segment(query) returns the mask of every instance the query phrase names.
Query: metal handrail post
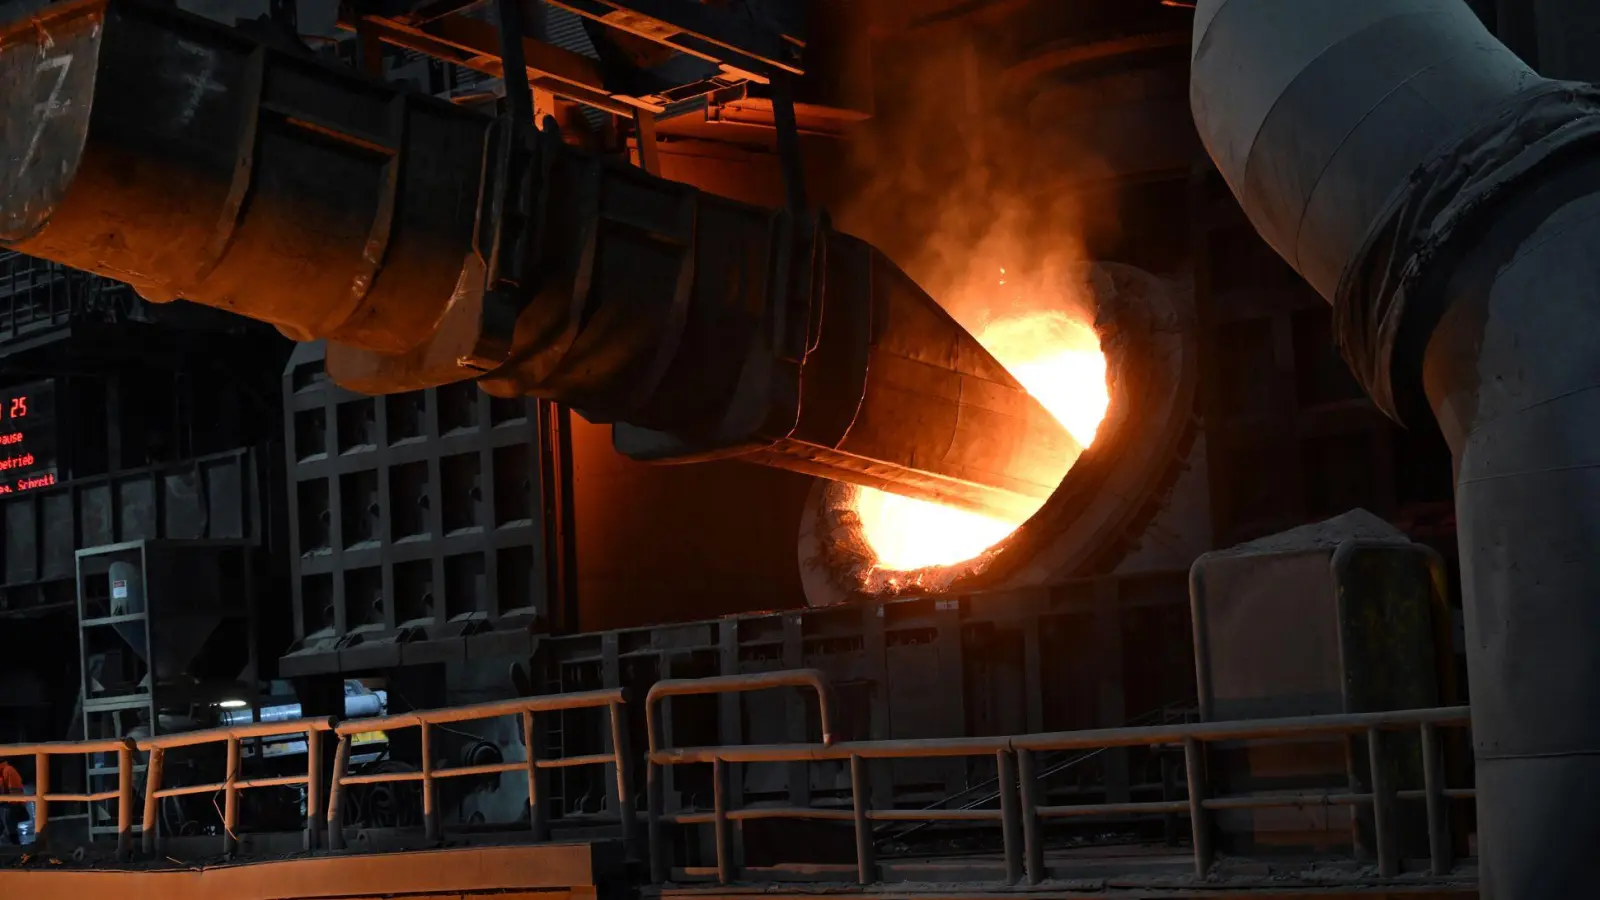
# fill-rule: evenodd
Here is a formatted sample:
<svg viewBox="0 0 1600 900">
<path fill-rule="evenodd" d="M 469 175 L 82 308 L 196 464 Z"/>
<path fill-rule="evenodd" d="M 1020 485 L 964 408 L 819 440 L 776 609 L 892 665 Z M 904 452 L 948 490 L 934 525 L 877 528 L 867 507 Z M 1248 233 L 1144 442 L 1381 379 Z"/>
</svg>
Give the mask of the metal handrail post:
<svg viewBox="0 0 1600 900">
<path fill-rule="evenodd" d="M 1440 769 L 1442 763 L 1436 725 L 1425 723 L 1421 727 L 1421 751 L 1423 755 L 1423 769 L 1426 811 L 1428 826 L 1431 874 L 1439 878 L 1447 874 L 1453 865 L 1451 840 L 1443 781 Z"/>
<path fill-rule="evenodd" d="M 609 710 L 613 752 L 615 759 L 614 766 L 617 785 L 618 811 L 624 845 L 630 858 L 638 858 L 632 764 L 624 707 L 621 702 L 609 704 Z"/>
<path fill-rule="evenodd" d="M 164 748 L 152 747 L 148 754 L 141 841 L 142 851 L 146 856 L 156 854 L 159 830 L 158 813 L 160 800 L 157 795 L 162 780 L 164 764 Z"/>
<path fill-rule="evenodd" d="M 230 855 L 238 851 L 239 841 L 237 836 L 239 787 L 237 783 L 239 779 L 241 763 L 241 743 L 239 737 L 230 735 L 226 742 L 227 771 L 224 786 L 223 840 L 225 853 Z"/>
<path fill-rule="evenodd" d="M 1002 815 L 1002 840 L 1006 870 L 1006 884 L 1010 886 L 1018 884 L 1024 875 L 1023 850 L 1023 819 L 1018 788 L 1017 763 L 1012 751 L 1002 750 L 996 754 L 997 773 Z"/>
<path fill-rule="evenodd" d="M 1394 877 L 1399 871 L 1397 836 L 1392 818 L 1394 798 L 1390 788 L 1390 781 L 1383 750 L 1383 734 L 1378 728 L 1369 728 L 1367 736 L 1375 843 L 1376 843 L 1380 876 L 1387 878 Z"/>
<path fill-rule="evenodd" d="M 132 854 L 132 829 L 134 794 L 133 785 L 133 752 L 131 746 L 125 746 L 117 751 L 118 770 L 117 847 L 116 856 L 117 861 L 126 861 Z"/>
<path fill-rule="evenodd" d="M 1042 825 L 1038 814 L 1039 788 L 1034 751 L 1019 748 L 1016 752 L 1017 757 L 1025 854 L 1025 867 L 1028 883 L 1033 886 L 1041 883 L 1045 876 Z"/>
<path fill-rule="evenodd" d="M 425 720 L 420 723 L 421 769 L 421 784 L 425 840 L 431 844 L 440 840 L 440 821 L 438 816 L 436 786 L 433 774 L 432 728 L 430 723 Z"/>
<path fill-rule="evenodd" d="M 713 764 L 715 854 L 720 884 L 730 884 L 737 879 L 741 866 L 735 856 L 736 852 L 732 834 L 732 824 L 729 819 L 730 764 L 717 759 Z"/>
<path fill-rule="evenodd" d="M 877 880 L 875 849 L 870 818 L 870 794 L 871 788 L 868 761 L 857 754 L 849 758 L 850 768 L 853 815 L 857 856 L 858 882 L 863 885 L 874 884 Z"/>
<path fill-rule="evenodd" d="M 668 869 L 664 842 L 662 818 L 664 814 L 665 797 L 663 765 L 656 761 L 652 756 L 646 758 L 647 774 L 647 849 L 650 859 L 651 882 L 655 884 L 664 884 L 668 879 Z M 660 745 L 660 737 L 657 733 L 659 724 L 654 717 L 648 715 L 649 706 L 647 701 L 647 740 L 652 749 Z"/>
<path fill-rule="evenodd" d="M 1200 742 L 1193 737 L 1185 737 L 1183 741 L 1189 802 L 1196 878 L 1204 880 L 1208 875 L 1213 861 L 1212 838 L 1209 815 L 1204 805 L 1207 793 L 1204 761 Z"/>
<path fill-rule="evenodd" d="M 49 754 L 43 751 L 35 752 L 35 809 L 34 814 L 35 840 L 41 851 L 48 851 L 50 842 L 49 803 L 47 796 L 50 792 L 50 781 Z"/>
<path fill-rule="evenodd" d="M 344 850 L 345 844 L 341 805 L 345 792 L 344 780 L 347 772 L 351 748 L 351 735 L 340 733 L 330 783 L 330 790 L 326 818 L 328 842 L 330 850 Z"/>
<path fill-rule="evenodd" d="M 529 799 L 530 828 L 535 841 L 545 841 L 549 839 L 547 812 L 543 787 L 544 775 L 537 765 L 536 734 L 534 713 L 529 709 L 522 714 L 522 726 L 527 758 L 527 784 Z"/>
<path fill-rule="evenodd" d="M 307 760 L 306 817 L 304 848 L 308 851 L 313 851 L 319 848 L 319 837 L 323 788 L 323 782 L 321 756 L 321 732 L 314 728 L 306 731 Z"/>
</svg>

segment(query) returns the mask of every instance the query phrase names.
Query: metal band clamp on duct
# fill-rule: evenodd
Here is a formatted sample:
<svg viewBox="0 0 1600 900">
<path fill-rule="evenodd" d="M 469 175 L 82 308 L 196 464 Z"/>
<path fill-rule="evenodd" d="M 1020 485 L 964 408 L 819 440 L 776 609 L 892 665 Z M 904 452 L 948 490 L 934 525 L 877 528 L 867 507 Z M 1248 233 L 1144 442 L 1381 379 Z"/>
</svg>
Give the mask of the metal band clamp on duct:
<svg viewBox="0 0 1600 900">
<path fill-rule="evenodd" d="M 594 421 L 613 423 L 617 449 L 636 458 L 665 462 L 733 457 L 1000 514 L 1028 510 L 1057 486 L 1049 479 L 1082 451 L 1068 434 L 981 346 L 880 253 L 816 220 L 739 204 L 587 155 L 545 132 L 376 84 L 354 72 L 260 44 L 212 22 L 135 0 L 86 0 L 57 6 L 0 32 L 0 139 L 9 163 L 0 173 L 0 241 L 23 252 L 128 282 L 151 300 L 187 299 L 271 323 L 296 340 L 326 339 L 331 377 L 358 392 L 388 393 L 474 378 L 493 394 L 538 396 L 568 404 Z"/>
<path fill-rule="evenodd" d="M 1600 720 L 1588 712 L 1599 707 L 1600 565 L 1594 551 L 1600 526 L 1600 284 L 1594 261 L 1600 226 L 1600 89 L 1542 79 L 1489 34 L 1460 0 L 1202 0 L 1196 14 L 1191 105 L 1205 143 L 1257 230 L 1334 305 L 1338 339 L 1356 374 L 1386 411 L 1409 414 L 1431 407 L 1454 453 L 1478 797 L 1482 895 L 1491 900 L 1537 900 L 1593 894 L 1593 845 L 1600 836 Z"/>
</svg>

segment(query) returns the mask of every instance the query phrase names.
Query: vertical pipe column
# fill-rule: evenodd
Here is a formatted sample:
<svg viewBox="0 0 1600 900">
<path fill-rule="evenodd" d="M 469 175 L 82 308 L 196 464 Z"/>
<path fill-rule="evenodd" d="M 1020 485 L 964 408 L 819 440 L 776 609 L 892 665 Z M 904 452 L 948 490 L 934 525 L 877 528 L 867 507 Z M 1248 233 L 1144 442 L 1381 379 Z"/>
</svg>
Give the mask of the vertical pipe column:
<svg viewBox="0 0 1600 900">
<path fill-rule="evenodd" d="M 1423 393 L 1453 453 L 1477 787 L 1481 891 L 1489 900 L 1531 900 L 1592 894 L 1594 842 L 1600 831 L 1600 723 L 1581 712 L 1600 706 L 1600 662 L 1591 637 L 1600 631 L 1600 572 L 1592 548 L 1600 531 L 1599 382 L 1600 287 L 1593 275 L 1600 237 L 1600 169 L 1594 151 L 1600 124 L 1600 98 L 1591 86 L 1544 81 L 1490 34 L 1465 4 L 1440 0 L 1295 0 L 1201 0 L 1196 11 L 1191 100 L 1201 137 L 1259 234 L 1334 306 L 1339 342 L 1354 372 L 1382 410 L 1422 414 Z M 1504 0 L 1502 24 L 1527 24 L 1522 14 L 1563 3 Z"/>
<path fill-rule="evenodd" d="M 1570 147 L 1537 176 L 1511 189 L 1469 242 L 1453 250 L 1439 273 L 1444 311 L 1428 336 L 1421 372 L 1431 406 L 1456 460 L 1456 493 L 1477 794 L 1481 891 L 1488 900 L 1536 900 L 1592 894 L 1595 838 L 1600 834 L 1600 720 L 1583 712 L 1600 706 L 1600 661 L 1592 637 L 1600 631 L 1600 570 L 1593 551 L 1600 524 L 1600 440 L 1600 362 L 1592 337 L 1600 331 L 1600 284 L 1593 276 L 1595 247 L 1600 244 L 1600 163 L 1592 144 Z M 1578 126 L 1598 126 L 1593 114 Z"/>
</svg>

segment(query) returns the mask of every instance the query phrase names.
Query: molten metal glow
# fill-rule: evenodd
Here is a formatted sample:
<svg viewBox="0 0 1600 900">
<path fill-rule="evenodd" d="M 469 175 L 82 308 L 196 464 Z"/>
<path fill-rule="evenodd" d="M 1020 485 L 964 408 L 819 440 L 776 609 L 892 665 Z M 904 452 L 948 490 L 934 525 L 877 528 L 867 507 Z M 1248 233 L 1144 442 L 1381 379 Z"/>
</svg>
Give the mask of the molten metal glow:
<svg viewBox="0 0 1600 900">
<path fill-rule="evenodd" d="M 1060 310 L 1010 316 L 994 320 L 975 334 L 979 341 L 1086 448 L 1091 445 L 1109 404 L 1105 358 L 1093 327 Z M 903 571 L 956 564 L 978 556 L 1019 527 L 1027 516 L 1011 521 L 865 488 L 855 492 L 854 506 L 864 535 L 876 556 L 878 569 Z"/>
</svg>

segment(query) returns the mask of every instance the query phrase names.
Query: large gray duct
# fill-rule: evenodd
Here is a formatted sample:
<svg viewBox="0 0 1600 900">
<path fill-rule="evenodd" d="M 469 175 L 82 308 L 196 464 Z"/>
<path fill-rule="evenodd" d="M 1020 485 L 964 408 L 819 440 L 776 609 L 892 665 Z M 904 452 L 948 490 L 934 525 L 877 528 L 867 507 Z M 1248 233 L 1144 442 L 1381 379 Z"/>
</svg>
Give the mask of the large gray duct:
<svg viewBox="0 0 1600 900">
<path fill-rule="evenodd" d="M 1600 159 L 1600 90 L 1541 79 L 1490 35 L 1460 0 L 1200 0 L 1193 49 L 1192 109 L 1207 147 L 1256 228 L 1335 308 L 1336 331 L 1348 362 L 1382 408 L 1404 418 L 1433 410 L 1454 453 L 1477 773 L 1482 896 L 1496 900 L 1541 900 L 1592 895 L 1594 848 L 1600 841 L 1600 498 Z"/>
</svg>

